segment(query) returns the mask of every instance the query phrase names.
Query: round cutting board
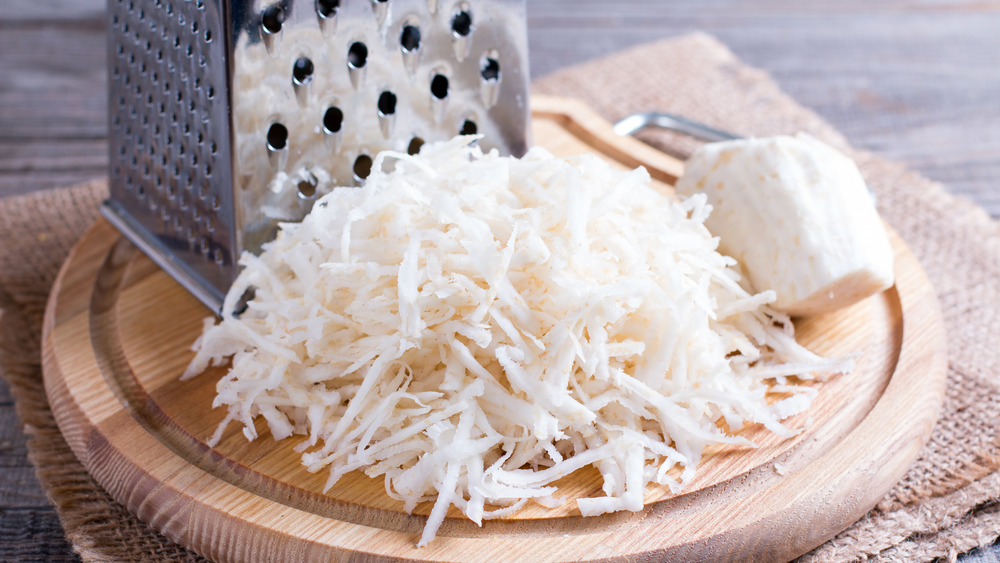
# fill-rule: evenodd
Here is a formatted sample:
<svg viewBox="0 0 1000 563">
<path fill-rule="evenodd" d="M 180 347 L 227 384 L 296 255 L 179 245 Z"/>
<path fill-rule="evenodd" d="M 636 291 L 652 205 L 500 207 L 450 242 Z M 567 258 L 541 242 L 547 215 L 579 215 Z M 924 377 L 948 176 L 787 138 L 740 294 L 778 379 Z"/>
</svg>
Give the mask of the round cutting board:
<svg viewBox="0 0 1000 563">
<path fill-rule="evenodd" d="M 649 488 L 644 510 L 584 518 L 570 501 L 555 510 L 529 505 L 509 519 L 488 521 L 480 528 L 452 509 L 430 546 L 415 548 L 430 506 L 419 506 L 412 515 L 385 494 L 383 482 L 357 472 L 346 476 L 324 494 L 325 474 L 310 474 L 300 465 L 294 438 L 275 443 L 262 423 L 258 440 L 249 443 L 234 424 L 215 448 L 205 445 L 225 413 L 211 407 L 221 367 L 188 381 L 179 381 L 208 311 L 104 222 L 99 220 L 73 249 L 53 289 L 46 314 L 43 356 L 46 390 L 59 426 L 78 458 L 116 500 L 170 538 L 211 559 L 222 561 L 287 561 L 361 559 L 517 561 L 635 559 L 708 560 L 788 560 L 820 544 L 867 512 L 900 478 L 929 435 L 943 397 L 946 358 L 939 309 L 929 281 L 901 239 L 890 231 L 896 262 L 896 286 L 841 312 L 795 321 L 798 340 L 824 355 L 855 355 L 855 370 L 815 384 L 820 391 L 809 411 L 788 421 L 803 431 L 785 440 L 753 427 L 743 431 L 759 448 L 719 447 L 708 452 L 690 486 L 678 496 L 663 488 Z M 682 171 L 681 163 L 635 140 L 615 136 L 607 123 L 571 99 L 535 98 L 533 141 L 563 155 L 595 151 L 623 168 L 644 165 L 664 188 Z M 569 499 L 600 494 L 600 475 L 588 468 L 562 480 L 559 491 Z"/>
</svg>

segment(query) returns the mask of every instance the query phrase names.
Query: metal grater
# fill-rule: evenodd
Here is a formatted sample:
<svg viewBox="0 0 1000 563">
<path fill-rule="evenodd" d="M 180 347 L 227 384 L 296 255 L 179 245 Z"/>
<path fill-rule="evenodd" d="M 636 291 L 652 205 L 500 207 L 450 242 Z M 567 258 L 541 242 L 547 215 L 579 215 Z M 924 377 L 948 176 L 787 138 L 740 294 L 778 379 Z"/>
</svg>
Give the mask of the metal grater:
<svg viewBox="0 0 1000 563">
<path fill-rule="evenodd" d="M 278 222 L 301 220 L 318 197 L 335 186 L 362 186 L 377 152 L 387 149 L 415 153 L 423 142 L 447 139 L 459 133 L 480 133 L 482 147 L 520 156 L 526 150 L 529 115 L 525 0 L 109 0 L 110 197 L 102 208 L 103 215 L 141 249 L 215 312 L 238 272 L 237 260 L 243 251 L 255 252 L 275 235 Z"/>
</svg>

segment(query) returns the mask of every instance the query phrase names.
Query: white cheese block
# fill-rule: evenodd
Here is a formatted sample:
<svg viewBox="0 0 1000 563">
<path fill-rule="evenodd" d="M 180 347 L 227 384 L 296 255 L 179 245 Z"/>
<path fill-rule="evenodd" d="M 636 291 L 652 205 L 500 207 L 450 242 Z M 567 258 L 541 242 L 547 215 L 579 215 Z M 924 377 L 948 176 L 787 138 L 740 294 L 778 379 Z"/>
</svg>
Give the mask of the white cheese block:
<svg viewBox="0 0 1000 563">
<path fill-rule="evenodd" d="M 860 172 L 853 161 L 840 152 L 804 133 L 794 136 L 736 140 L 703 145 L 687 162 L 684 174 L 675 187 L 681 196 L 704 192 L 714 209 L 705 224 L 720 240 L 720 250 L 740 261 L 755 291 L 774 290 L 778 296 L 774 308 L 793 315 L 809 315 L 845 307 L 893 285 L 893 254 L 888 238 Z"/>
</svg>

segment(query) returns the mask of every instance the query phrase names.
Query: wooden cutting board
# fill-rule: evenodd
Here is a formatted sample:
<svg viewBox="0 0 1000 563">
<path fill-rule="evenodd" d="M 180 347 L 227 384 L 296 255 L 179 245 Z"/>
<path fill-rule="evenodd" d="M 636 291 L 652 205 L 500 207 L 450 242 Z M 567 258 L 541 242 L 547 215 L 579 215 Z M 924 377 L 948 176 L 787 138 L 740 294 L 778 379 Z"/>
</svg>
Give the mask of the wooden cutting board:
<svg viewBox="0 0 1000 563">
<path fill-rule="evenodd" d="M 795 322 L 799 341 L 823 355 L 858 354 L 853 372 L 817 384 L 820 393 L 809 411 L 790 421 L 805 430 L 785 441 L 753 427 L 745 432 L 761 446 L 756 449 L 721 447 L 709 451 L 689 489 L 677 497 L 664 488 L 649 489 L 644 511 L 583 518 L 572 501 L 557 509 L 526 507 L 512 518 L 475 525 L 453 510 L 429 547 L 415 548 L 430 506 L 419 506 L 412 516 L 385 494 L 382 481 L 351 473 L 324 495 L 325 474 L 308 474 L 293 450 L 296 438 L 274 443 L 263 423 L 257 428 L 262 437 L 251 444 L 233 424 L 215 449 L 205 445 L 225 413 L 210 407 L 221 368 L 185 382 L 177 379 L 193 355 L 189 350 L 209 312 L 102 220 L 95 223 L 73 250 L 56 281 L 46 312 L 43 356 L 46 388 L 58 424 L 77 457 L 116 500 L 170 538 L 211 559 L 222 561 L 287 561 L 361 559 L 517 561 L 635 559 L 706 560 L 786 560 L 808 551 L 861 517 L 899 480 L 929 435 L 943 398 L 946 361 L 940 312 L 929 281 L 902 240 L 890 231 L 896 262 L 896 286 L 851 308 Z M 669 185 L 682 170 L 682 163 L 631 138 L 618 138 L 603 120 L 573 100 L 538 97 L 534 101 L 533 141 L 561 155 L 596 151 L 622 167 L 646 166 L 657 181 Z M 582 470 L 561 481 L 560 493 L 570 498 L 601 493 L 597 471 Z"/>
</svg>

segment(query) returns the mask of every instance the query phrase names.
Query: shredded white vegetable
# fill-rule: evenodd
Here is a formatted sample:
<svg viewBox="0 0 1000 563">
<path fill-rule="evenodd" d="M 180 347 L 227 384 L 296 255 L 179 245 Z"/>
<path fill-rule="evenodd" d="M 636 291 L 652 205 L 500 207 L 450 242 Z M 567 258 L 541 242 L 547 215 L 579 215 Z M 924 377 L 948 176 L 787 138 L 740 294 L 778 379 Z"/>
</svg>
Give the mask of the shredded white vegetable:
<svg viewBox="0 0 1000 563">
<path fill-rule="evenodd" d="M 734 260 L 716 252 L 716 241 L 702 224 L 711 210 L 700 195 L 679 202 L 653 188 L 646 170 L 617 171 L 595 156 L 556 158 L 538 147 L 519 159 L 483 153 L 466 136 L 424 147 L 418 156 L 384 152 L 378 156 L 364 188 L 339 188 L 321 199 L 301 224 L 286 224 L 259 257 L 244 255 L 242 272 L 228 294 L 221 323 L 208 322 L 185 378 L 231 359 L 231 368 L 218 384 L 214 405 L 229 410 L 213 441 L 235 419 L 248 439 L 257 438 L 253 418 L 263 416 L 275 440 L 303 434 L 302 461 L 310 471 L 329 470 L 328 489 L 350 470 L 384 477 L 386 491 L 412 511 L 419 502 L 434 502 L 419 545 L 430 542 L 452 504 L 475 522 L 509 515 L 531 500 L 549 507 L 563 502 L 553 482 L 581 468 L 594 465 L 603 477 L 605 496 L 575 499 L 582 515 L 641 509 L 646 485 L 656 482 L 678 492 L 691 479 L 706 447 L 717 443 L 749 445 L 747 438 L 722 431 L 721 420 L 733 431 L 755 422 L 784 437 L 795 434 L 780 421 L 807 408 L 816 390 L 796 380 L 845 369 L 845 363 L 821 358 L 796 344 L 790 319 L 767 308 L 773 292 L 752 295 L 741 287 Z M 256 292 L 242 315 L 231 313 L 249 288 Z"/>
</svg>

